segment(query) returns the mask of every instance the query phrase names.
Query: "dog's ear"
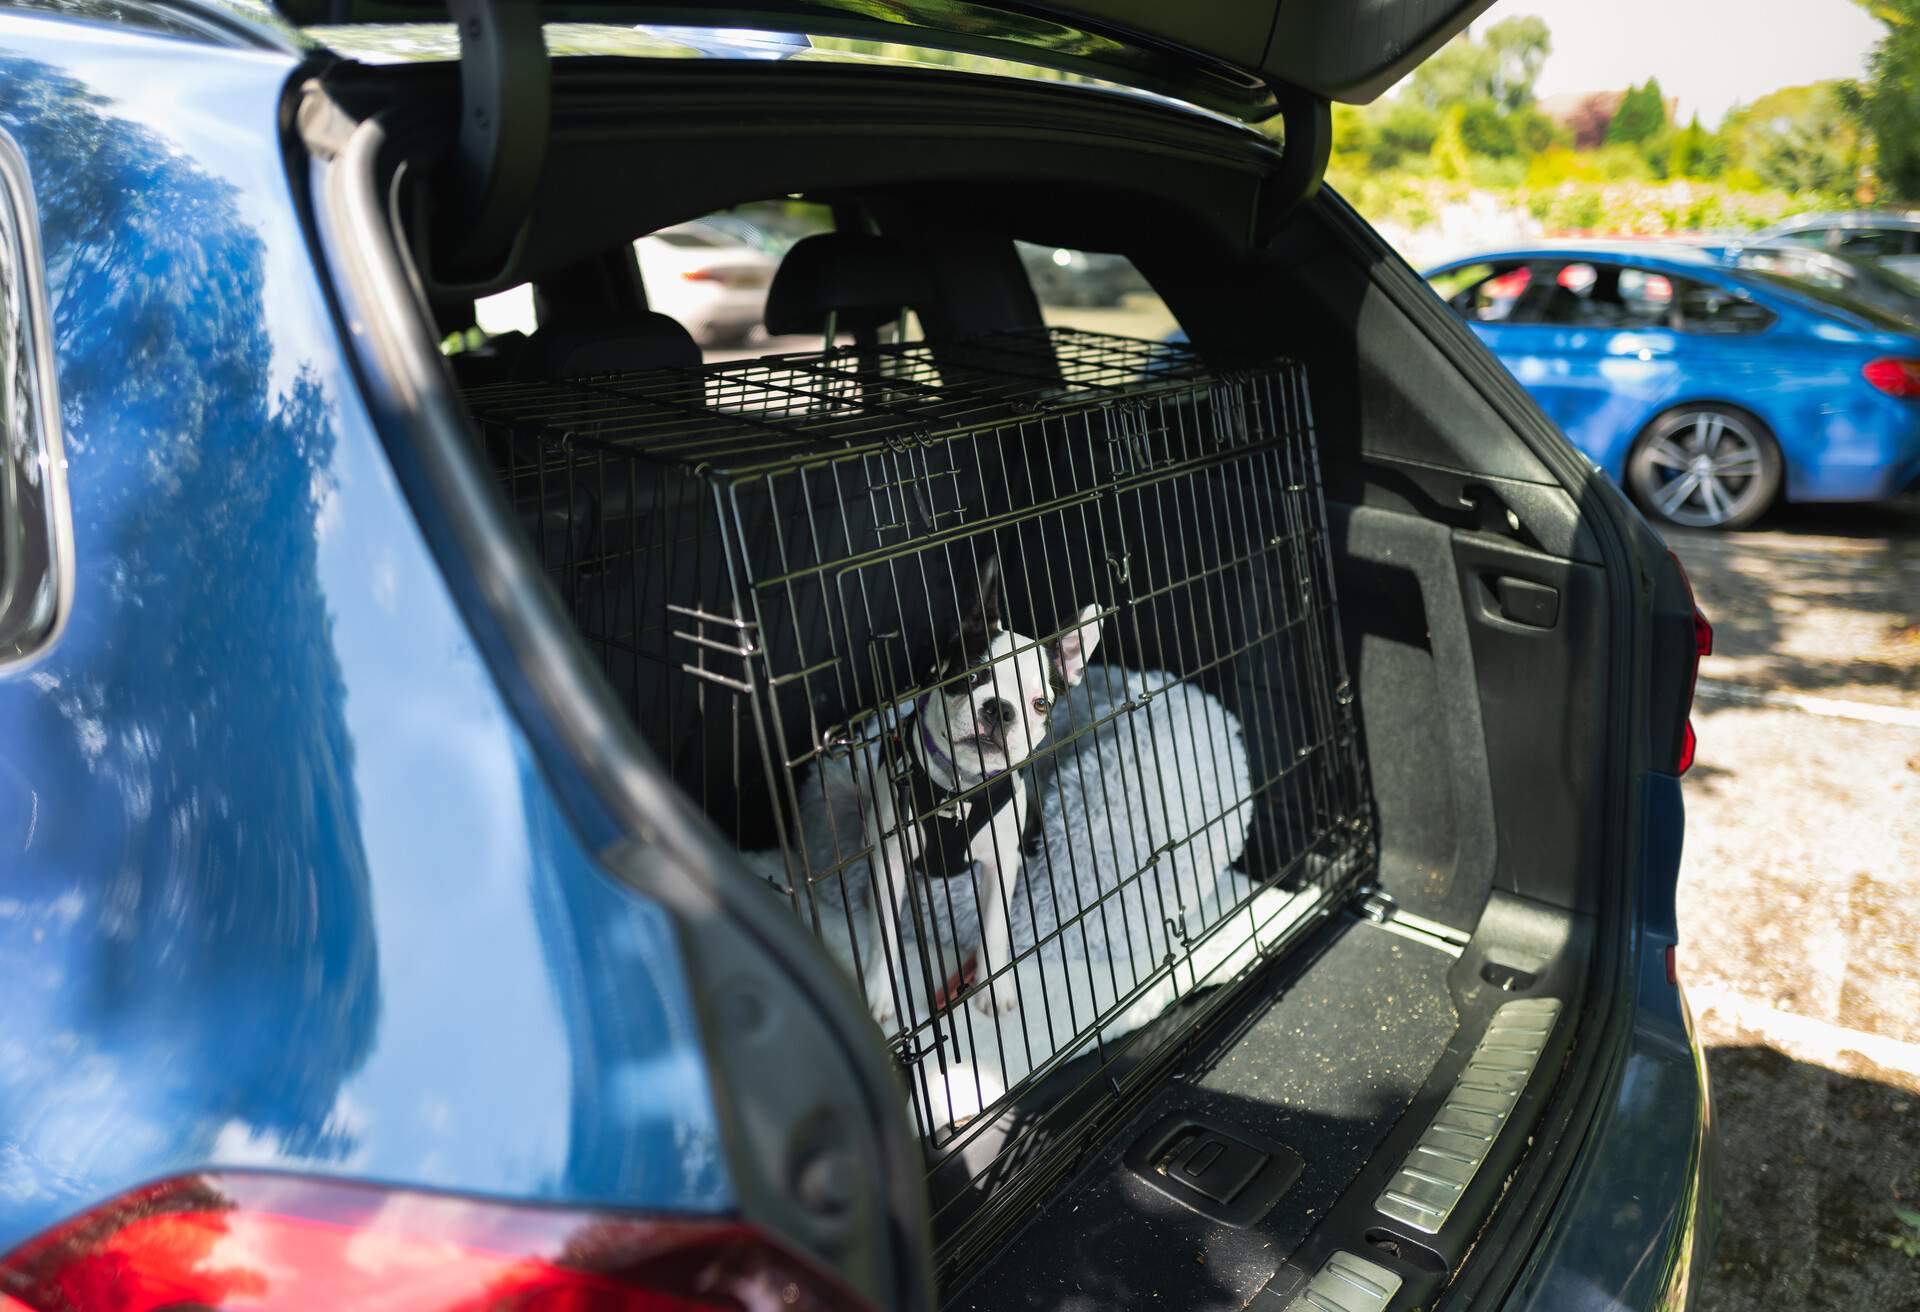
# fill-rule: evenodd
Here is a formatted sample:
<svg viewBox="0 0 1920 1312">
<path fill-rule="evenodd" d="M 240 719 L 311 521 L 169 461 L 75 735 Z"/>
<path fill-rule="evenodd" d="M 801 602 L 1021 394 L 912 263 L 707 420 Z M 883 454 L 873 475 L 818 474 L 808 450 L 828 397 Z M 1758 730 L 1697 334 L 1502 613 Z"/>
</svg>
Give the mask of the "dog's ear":
<svg viewBox="0 0 1920 1312">
<path fill-rule="evenodd" d="M 1002 630 L 1001 609 L 1001 576 L 997 556 L 989 554 L 978 566 L 979 587 L 973 605 L 961 618 L 960 629 L 942 652 L 937 667 L 940 672 L 947 673 L 977 664 L 986 658 L 994 637 Z"/>
<path fill-rule="evenodd" d="M 988 640 L 1003 629 L 1001 572 L 997 555 L 989 555 L 979 565 L 979 587 L 974 606 L 963 621 L 963 631 L 970 636 Z M 986 643 L 982 642 L 979 649 L 984 650 Z"/>
<path fill-rule="evenodd" d="M 1053 678 L 1056 686 L 1063 690 L 1077 685 L 1084 675 L 1089 661 L 1100 640 L 1102 630 L 1097 618 L 1100 607 L 1096 604 L 1088 604 L 1076 617 L 1072 628 L 1068 629 L 1054 645 L 1052 651 Z"/>
</svg>

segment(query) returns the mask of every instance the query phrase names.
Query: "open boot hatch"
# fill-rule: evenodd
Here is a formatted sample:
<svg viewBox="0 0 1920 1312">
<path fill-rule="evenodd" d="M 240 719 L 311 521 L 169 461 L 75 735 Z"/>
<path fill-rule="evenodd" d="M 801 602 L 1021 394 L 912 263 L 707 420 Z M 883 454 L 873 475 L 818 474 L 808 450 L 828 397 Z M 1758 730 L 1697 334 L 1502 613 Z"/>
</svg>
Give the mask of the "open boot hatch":
<svg viewBox="0 0 1920 1312">
<path fill-rule="evenodd" d="M 1336 206 L 1315 209 L 1325 104 L 1252 58 L 1240 69 L 1285 107 L 1287 147 L 1220 119 L 1080 88 L 895 68 L 525 59 L 548 8 L 493 3 L 463 11 L 460 69 L 332 67 L 302 103 L 326 235 L 384 242 L 341 257 L 348 297 L 389 297 L 367 359 L 425 443 L 420 485 L 516 582 L 505 628 L 536 610 L 554 620 L 517 650 L 570 758 L 599 758 L 628 836 L 608 857 L 671 903 L 680 877 L 714 888 L 723 916 L 684 915 L 690 940 L 734 917 L 803 988 L 787 1000 L 822 1032 L 794 1030 L 775 1070 L 719 998 L 708 1000 L 708 1041 L 739 1105 L 743 1194 L 882 1302 L 914 1281 L 877 1276 L 876 1245 L 910 1253 L 926 1206 L 942 1292 L 991 1307 L 1008 1291 L 1102 1287 L 1117 1305 L 1160 1284 L 1147 1259 L 1170 1237 L 1240 1253 L 1222 1291 L 1287 1300 L 1316 1280 L 1375 1280 L 1379 1307 L 1424 1305 L 1458 1270 L 1563 1056 L 1599 906 L 1598 716 L 1606 696 L 1602 556 L 1555 474 L 1519 443 L 1472 445 L 1510 420 L 1437 366 L 1417 310 L 1382 299 L 1379 260 Z M 813 338 L 805 350 L 711 364 L 635 267 L 632 240 L 746 201 L 811 200 L 835 229 L 786 248 L 767 294 L 766 328 Z M 1046 323 L 1015 237 L 1131 255 L 1195 344 Z M 847 1091 L 786 1076 L 844 1061 L 881 1146 L 880 1176 L 841 1181 L 879 1223 L 858 1239 L 785 1213 L 786 1164 Z M 541 310 L 531 335 L 442 359 L 431 347 L 447 332 L 470 341 L 473 300 L 525 280 Z M 1517 578 L 1562 598 L 1561 616 L 1534 631 L 1498 611 L 1499 583 Z M 1105 1267 L 1061 1255 L 1088 1214 L 1131 1239 Z M 690 950 L 696 991 L 720 984 L 743 960 L 716 942 Z M 933 817 L 959 829 L 940 869 Z M 1484 716 L 1535 715 L 1533 738 Z M 997 825 L 1015 784 L 1022 823 Z M 1520 815 L 1494 843 L 1496 803 Z"/>
</svg>

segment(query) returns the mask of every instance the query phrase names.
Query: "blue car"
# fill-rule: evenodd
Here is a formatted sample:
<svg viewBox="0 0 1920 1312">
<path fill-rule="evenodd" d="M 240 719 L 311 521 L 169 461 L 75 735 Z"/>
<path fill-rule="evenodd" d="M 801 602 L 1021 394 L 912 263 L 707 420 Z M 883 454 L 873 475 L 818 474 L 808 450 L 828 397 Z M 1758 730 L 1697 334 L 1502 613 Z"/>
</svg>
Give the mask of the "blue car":
<svg viewBox="0 0 1920 1312">
<path fill-rule="evenodd" d="M 1644 511 L 1659 521 L 1693 528 L 1730 529 L 1751 525 L 1779 500 L 1794 502 L 1869 500 L 1895 496 L 1920 481 L 1920 326 L 1892 306 L 1749 259 L 1732 268 L 1708 248 L 1632 243 L 1584 242 L 1483 253 L 1433 269 L 1425 276 L 1578 447 L 1628 490 Z"/>
<path fill-rule="evenodd" d="M 1021 1308 L 1680 1309 L 1695 1299 L 1716 1230 L 1713 1109 L 1674 954 L 1693 677 L 1712 636 L 1659 536 L 1321 177 L 1331 102 L 1375 98 L 1484 7 L 1475 0 L 1294 0 L 1145 12 L 1137 3 L 747 5 L 726 17 L 768 39 L 680 30 L 687 5 L 476 0 L 64 0 L 0 11 L 0 1301 L 5 1312 Z M 752 204 L 793 220 L 763 315 L 786 355 L 709 361 L 640 273 L 637 238 Z M 1036 293 L 1017 242 L 1128 263 L 1165 303 L 1061 310 Z M 506 295 L 532 317 L 489 332 L 481 304 Z"/>
</svg>

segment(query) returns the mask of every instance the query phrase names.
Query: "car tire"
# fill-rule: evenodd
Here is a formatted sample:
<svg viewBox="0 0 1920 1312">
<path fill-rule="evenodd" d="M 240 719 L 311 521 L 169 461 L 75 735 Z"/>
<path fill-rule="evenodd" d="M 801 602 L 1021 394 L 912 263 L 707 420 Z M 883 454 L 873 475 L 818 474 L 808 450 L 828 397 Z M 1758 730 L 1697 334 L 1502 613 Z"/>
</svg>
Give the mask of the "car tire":
<svg viewBox="0 0 1920 1312">
<path fill-rule="evenodd" d="M 1668 410 L 1651 422 L 1635 442 L 1626 461 L 1625 479 L 1628 491 L 1647 514 L 1661 524 L 1700 529 L 1731 530 L 1751 526 L 1773 505 L 1781 488 L 1783 463 L 1777 442 L 1759 418 L 1737 407 L 1695 402 Z"/>
</svg>

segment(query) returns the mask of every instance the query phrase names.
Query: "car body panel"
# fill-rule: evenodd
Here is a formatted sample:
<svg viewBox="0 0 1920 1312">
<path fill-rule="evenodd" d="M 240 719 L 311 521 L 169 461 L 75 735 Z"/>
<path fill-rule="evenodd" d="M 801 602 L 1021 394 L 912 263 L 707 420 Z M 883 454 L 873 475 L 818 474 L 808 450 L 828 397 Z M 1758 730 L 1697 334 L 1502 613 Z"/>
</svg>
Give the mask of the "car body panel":
<svg viewBox="0 0 1920 1312">
<path fill-rule="evenodd" d="M 1861 305 L 1870 311 L 1902 320 L 1910 329 L 1920 330 L 1920 287 L 1882 260 L 1861 259 L 1829 250 L 1812 249 L 1785 242 L 1749 243 L 1726 248 L 1722 257 L 1731 267 L 1783 277 L 1829 292 L 1843 300 Z"/>
<path fill-rule="evenodd" d="M 28 673 L 0 676 L 0 959 L 8 962 L 0 1054 L 0 1251 L 85 1206 L 151 1179 L 207 1169 L 277 1169 L 528 1200 L 693 1212 L 725 1211 L 733 1202 L 675 931 L 665 910 L 602 873 L 500 693 L 364 409 L 292 203 L 278 129 L 289 56 L 194 46 L 141 33 L 15 14 L 0 17 L 0 124 L 24 150 L 37 190 L 67 441 L 78 573 L 72 619 L 60 642 Z"/>
<path fill-rule="evenodd" d="M 1620 1309 L 1683 1309 L 1692 1305 L 1703 1281 L 1720 1214 L 1713 1184 L 1717 1152 L 1707 1070 L 1682 989 L 1667 977 L 1668 953 L 1678 939 L 1674 907 L 1684 827 L 1684 804 L 1678 777 L 1649 773 L 1643 792 L 1645 824 L 1641 921 L 1634 953 L 1634 1022 L 1626 1054 L 1566 1190 L 1557 1202 L 1543 1242 L 1505 1306 L 1508 1312 L 1616 1312 Z"/>
<path fill-rule="evenodd" d="M 1536 399 L 1577 447 L 1617 482 L 1623 478 L 1628 453 L 1639 434 L 1661 413 L 1687 403 L 1735 405 L 1758 416 L 1777 438 L 1785 463 L 1785 495 L 1795 501 L 1861 500 L 1894 495 L 1920 476 L 1920 404 L 1887 396 L 1866 383 L 1860 371 L 1869 360 L 1886 356 L 1920 357 L 1920 338 L 1882 331 L 1723 265 L 1712 249 L 1596 242 L 1506 249 L 1459 258 L 1428 271 L 1429 280 L 1477 265 L 1524 261 L 1577 261 L 1625 265 L 1738 290 L 1776 315 L 1773 325 L 1752 334 L 1713 335 L 1660 329 L 1622 329 L 1469 321 L 1469 326 Z"/>
<path fill-rule="evenodd" d="M 529 1201 L 680 1212 L 724 1212 L 734 1205 L 674 927 L 663 908 L 603 875 L 591 855 L 615 833 L 527 737 L 542 728 L 509 709 L 533 702 L 458 603 L 477 585 L 428 549 L 436 507 L 407 501 L 353 376 L 291 197 L 280 136 L 283 89 L 299 65 L 286 52 L 222 50 L 100 24 L 0 16 L 0 123 L 25 146 L 41 195 L 81 563 L 72 626 L 30 675 L 0 677 L 0 850 L 8 855 L 0 928 L 9 1000 L 0 1021 L 0 1250 L 134 1184 L 187 1171 L 274 1169 Z M 1649 1288 L 1643 1254 L 1615 1225 L 1610 1247 L 1550 1236 L 1541 1281 L 1566 1268 L 1588 1293 Z M 1609 1129 L 1700 1096 L 1674 1074 L 1640 1080 L 1632 1062 Z M 1587 1160 L 1582 1198 L 1653 1181 Z M 1694 1186 L 1669 1175 L 1674 1216 Z M 1667 1002 L 1647 993 L 1656 1038 Z"/>
</svg>

